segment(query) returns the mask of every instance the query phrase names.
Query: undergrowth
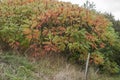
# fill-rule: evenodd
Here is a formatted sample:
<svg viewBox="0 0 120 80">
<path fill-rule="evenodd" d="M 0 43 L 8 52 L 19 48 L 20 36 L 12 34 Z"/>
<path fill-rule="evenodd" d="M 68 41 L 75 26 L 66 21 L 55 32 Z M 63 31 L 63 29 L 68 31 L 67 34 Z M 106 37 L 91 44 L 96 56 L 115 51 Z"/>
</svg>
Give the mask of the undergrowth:
<svg viewBox="0 0 120 80">
<path fill-rule="evenodd" d="M 0 80 L 83 80 L 84 78 L 84 70 L 80 70 L 82 69 L 76 65 L 73 65 L 68 62 L 62 57 L 59 55 L 58 57 L 58 54 L 53 56 L 49 56 L 43 57 L 39 60 L 36 61 L 33 57 L 33 59 L 26 57 L 24 57 L 20 55 L 16 55 L 9 53 L 1 53 L 0 56 Z M 120 76 L 111 76 L 113 77 L 105 75 L 97 74 L 93 68 L 90 68 L 88 78 L 88 80 L 119 80 Z"/>
</svg>

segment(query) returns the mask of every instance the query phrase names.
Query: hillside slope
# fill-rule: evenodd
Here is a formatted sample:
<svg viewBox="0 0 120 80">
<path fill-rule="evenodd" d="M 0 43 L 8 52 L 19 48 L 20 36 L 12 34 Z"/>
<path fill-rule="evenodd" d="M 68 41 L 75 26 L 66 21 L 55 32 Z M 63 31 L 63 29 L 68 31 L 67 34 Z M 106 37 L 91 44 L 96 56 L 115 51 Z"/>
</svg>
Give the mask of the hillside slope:
<svg viewBox="0 0 120 80">
<path fill-rule="evenodd" d="M 80 64 L 81 65 L 85 64 L 88 53 L 90 53 L 91 54 L 90 59 L 90 65 L 94 65 L 98 67 L 101 71 L 113 74 L 118 73 L 120 73 L 120 56 L 118 56 L 120 52 L 120 40 L 118 36 L 112 27 L 112 23 L 101 14 L 96 11 L 85 8 L 79 7 L 78 5 L 74 5 L 70 3 L 60 2 L 56 0 L 4 0 L 6 1 L 0 3 L 0 50 L 5 51 L 14 51 L 19 54 L 26 56 L 33 57 L 37 59 L 42 57 L 47 54 L 54 54 L 52 53 L 60 54 L 60 53 L 65 55 L 64 57 L 67 59 L 71 60 L 72 62 L 76 62 Z"/>
</svg>

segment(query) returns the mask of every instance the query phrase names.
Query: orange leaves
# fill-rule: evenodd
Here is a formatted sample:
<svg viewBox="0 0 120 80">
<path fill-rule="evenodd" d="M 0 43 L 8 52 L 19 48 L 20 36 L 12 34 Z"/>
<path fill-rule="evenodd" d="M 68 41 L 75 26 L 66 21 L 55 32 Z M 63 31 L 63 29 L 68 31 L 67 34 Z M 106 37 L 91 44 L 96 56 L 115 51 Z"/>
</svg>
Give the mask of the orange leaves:
<svg viewBox="0 0 120 80">
<path fill-rule="evenodd" d="M 34 0 L 28 0 L 26 1 L 30 3 L 36 1 Z"/>
<path fill-rule="evenodd" d="M 94 58 L 94 63 L 97 65 L 102 64 L 104 62 L 103 58 L 97 57 Z"/>
<path fill-rule="evenodd" d="M 32 35 L 34 39 L 39 39 L 39 30 L 33 30 L 33 34 Z"/>
<path fill-rule="evenodd" d="M 95 54 L 95 51 L 92 55 L 92 59 L 95 64 L 98 65 L 103 63 L 104 61 L 103 57 L 99 54 L 101 53 L 96 52 Z"/>
<path fill-rule="evenodd" d="M 33 24 L 31 26 L 32 29 L 38 29 L 38 22 L 35 20 L 32 21 Z"/>
<path fill-rule="evenodd" d="M 9 44 L 13 49 L 17 50 L 19 48 L 20 44 L 18 41 L 14 41 L 16 42 L 13 42 Z"/>
<path fill-rule="evenodd" d="M 8 5 L 26 5 L 26 4 L 34 2 L 36 0 L 13 0 L 15 1 L 11 0 L 7 0 Z"/>
<path fill-rule="evenodd" d="M 97 49 L 97 45 L 94 43 L 91 44 L 92 49 Z"/>
<path fill-rule="evenodd" d="M 66 29 L 65 27 L 60 26 L 58 27 L 53 27 L 50 29 L 44 29 L 42 33 L 44 36 L 48 34 L 50 32 L 53 34 L 51 35 L 55 35 L 53 36 L 58 35 L 63 35 L 61 34 L 65 33 Z"/>
<path fill-rule="evenodd" d="M 84 15 L 85 13 L 87 14 L 82 17 L 84 19 L 83 22 L 85 22 L 86 21 L 88 25 L 89 28 L 90 26 L 92 30 L 91 29 L 91 33 L 93 31 L 96 35 L 97 33 L 98 37 L 101 37 L 102 35 L 102 34 L 106 33 L 106 31 L 109 24 L 110 26 L 110 24 L 108 20 L 104 18 L 105 17 L 99 14 L 97 14 L 91 11 L 87 11 L 86 13 L 84 10 Z"/>
<path fill-rule="evenodd" d="M 53 9 L 47 10 L 39 15 L 38 17 L 39 19 L 38 23 L 40 23 L 37 25 L 42 27 L 44 24 L 60 24 L 60 20 L 58 18 L 62 12 L 61 12 L 59 8 L 57 9 Z M 51 25 L 51 27 L 52 27 L 52 26 Z"/>
<path fill-rule="evenodd" d="M 95 36 L 91 35 L 93 34 L 87 33 L 86 34 L 86 39 L 93 42 L 95 41 Z"/>
<path fill-rule="evenodd" d="M 104 48 L 105 46 L 105 44 L 104 43 L 100 43 L 100 48 Z"/>
<path fill-rule="evenodd" d="M 23 33 L 27 35 L 31 33 L 31 30 L 28 28 L 24 28 Z"/>
<path fill-rule="evenodd" d="M 103 20 L 103 17 L 99 15 L 99 16 L 96 17 L 93 24 L 96 26 L 102 27 L 101 26 L 103 23 L 104 22 L 100 20 Z"/>
<path fill-rule="evenodd" d="M 54 26 L 51 30 L 51 31 L 53 35 L 61 35 L 66 31 L 65 27 L 60 26 L 56 28 Z"/>
<path fill-rule="evenodd" d="M 59 26 L 61 27 L 56 28 L 61 31 L 65 31 L 67 29 L 65 27 Z"/>
<path fill-rule="evenodd" d="M 24 5 L 30 3 L 32 3 L 36 0 L 26 0 L 22 2 L 22 6 L 24 3 Z"/>
<path fill-rule="evenodd" d="M 47 44 L 43 47 L 45 51 L 50 52 L 50 51 L 59 52 L 58 47 L 50 43 L 51 44 Z"/>
<path fill-rule="evenodd" d="M 38 25 L 37 27 L 38 24 L 36 20 L 34 20 L 32 21 L 33 25 L 32 23 L 31 27 L 25 28 L 23 28 L 23 33 L 27 39 L 31 40 L 32 39 L 37 39 L 38 40 L 40 32 L 38 28 L 37 29 Z"/>
<path fill-rule="evenodd" d="M 4 19 L 3 22 L 4 25 L 1 24 L 2 27 L 3 25 L 6 31 L 6 26 L 10 26 L 10 29 L 7 29 L 6 33 L 9 33 L 10 35 L 12 34 L 8 32 L 11 32 L 16 33 L 16 30 L 20 29 L 19 34 L 21 35 L 16 34 L 16 35 L 13 34 L 11 38 L 13 38 L 12 41 L 14 38 L 14 36 L 17 36 L 17 39 L 20 39 L 21 43 L 23 42 L 26 46 L 26 44 L 30 47 L 31 51 L 32 54 L 33 52 L 33 56 L 38 56 L 40 53 L 43 54 L 46 52 L 55 51 L 53 52 L 57 52 L 64 51 L 67 47 L 67 51 L 68 50 L 72 49 L 73 53 L 75 51 L 81 53 L 86 53 L 92 50 L 89 49 L 94 49 L 96 50 L 100 48 L 104 48 L 105 46 L 105 44 L 101 42 L 105 41 L 102 39 L 106 37 L 105 34 L 109 31 L 106 31 L 107 28 L 109 24 L 109 20 L 108 22 L 104 17 L 99 14 L 94 12 L 95 11 L 90 11 L 75 5 L 71 5 L 70 3 L 58 2 L 54 0 L 18 0 L 12 1 L 14 0 L 8 0 L 10 4 L 13 6 L 9 9 L 7 9 L 11 11 L 4 11 L 6 7 L 9 8 L 9 6 L 3 4 L 4 7 L 1 8 L 0 16 L 1 15 L 2 17 L 0 18 Z M 20 43 L 16 43 L 16 42 L 11 44 L 12 46 L 18 48 L 16 47 L 20 45 Z M 8 17 L 7 18 L 2 15 L 1 14 L 3 13 L 5 12 Z M 6 41 L 9 38 L 5 37 L 7 35 L 4 35 Z M 94 60 L 97 64 L 97 59 L 99 62 L 98 58 Z M 26 38 L 26 42 L 25 43 L 24 38 Z M 26 26 L 21 26 L 23 25 L 28 25 Z M 8 30 L 12 29 L 11 30 L 11 31 Z M 107 37 L 106 40 L 107 42 Z M 69 44 L 69 48 L 68 46 Z"/>
<path fill-rule="evenodd" d="M 30 52 L 32 57 L 36 57 L 34 58 L 40 57 L 40 49 L 38 45 L 39 44 L 34 44 L 36 43 L 32 44 L 31 43 L 29 50 L 32 52 Z"/>
<path fill-rule="evenodd" d="M 39 38 L 39 34 L 40 34 L 39 30 L 33 30 L 35 29 L 32 30 L 28 28 L 25 28 L 23 31 L 23 32 L 25 35 L 25 37 L 29 40 L 34 39 L 38 40 Z"/>
<path fill-rule="evenodd" d="M 45 29 L 44 28 L 43 33 L 42 31 L 43 36 L 47 35 L 49 31 Z"/>
<path fill-rule="evenodd" d="M 62 35 L 66 30 L 66 28 L 61 26 L 57 28 L 60 35 Z"/>
</svg>

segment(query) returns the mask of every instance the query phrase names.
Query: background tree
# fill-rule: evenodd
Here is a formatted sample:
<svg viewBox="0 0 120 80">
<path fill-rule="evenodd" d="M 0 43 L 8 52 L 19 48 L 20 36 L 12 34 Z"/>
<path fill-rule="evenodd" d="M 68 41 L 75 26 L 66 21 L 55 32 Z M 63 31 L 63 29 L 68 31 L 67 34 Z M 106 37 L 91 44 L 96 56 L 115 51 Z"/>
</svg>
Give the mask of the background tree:
<svg viewBox="0 0 120 80">
<path fill-rule="evenodd" d="M 114 16 L 110 13 L 106 13 L 108 12 L 102 14 L 104 15 L 104 16 L 112 22 L 113 26 L 113 27 L 115 30 L 115 31 L 119 33 L 120 36 L 120 21 L 119 20 L 115 20 Z"/>
</svg>

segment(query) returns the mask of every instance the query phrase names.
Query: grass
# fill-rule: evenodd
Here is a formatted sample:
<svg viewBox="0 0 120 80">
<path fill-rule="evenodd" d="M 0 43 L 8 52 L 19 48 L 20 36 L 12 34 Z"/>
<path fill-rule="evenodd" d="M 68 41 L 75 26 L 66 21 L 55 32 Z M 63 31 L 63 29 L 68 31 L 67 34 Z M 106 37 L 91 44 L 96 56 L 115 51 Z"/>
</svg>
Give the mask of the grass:
<svg viewBox="0 0 120 80">
<path fill-rule="evenodd" d="M 6 54 L 5 52 L 5 54 L 1 53 L 0 56 L 0 80 L 83 80 L 84 72 L 82 71 L 81 70 L 78 66 L 73 65 L 67 62 L 63 57 L 56 55 L 52 56 L 48 56 L 44 57 L 37 61 L 34 60 L 36 59 L 31 59 L 23 56 L 10 54 L 11 53 Z M 120 76 L 112 77 L 109 76 L 109 77 L 105 75 L 99 75 L 94 73 L 96 72 L 92 69 L 90 69 L 89 75 L 89 79 L 87 80 L 120 80 Z"/>
</svg>

